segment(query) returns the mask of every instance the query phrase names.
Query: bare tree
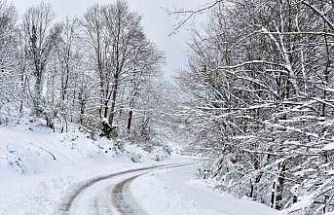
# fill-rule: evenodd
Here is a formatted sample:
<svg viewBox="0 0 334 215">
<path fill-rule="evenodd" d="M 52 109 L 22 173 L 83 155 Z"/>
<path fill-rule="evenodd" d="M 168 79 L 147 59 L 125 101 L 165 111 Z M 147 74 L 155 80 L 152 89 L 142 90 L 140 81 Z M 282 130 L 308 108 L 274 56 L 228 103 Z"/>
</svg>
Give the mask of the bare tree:
<svg viewBox="0 0 334 215">
<path fill-rule="evenodd" d="M 43 104 L 43 93 L 42 95 L 43 87 L 43 76 L 47 69 L 48 64 L 50 59 L 50 55 L 52 51 L 55 46 L 61 31 L 61 26 L 57 25 L 53 26 L 52 21 L 54 16 L 49 4 L 42 3 L 34 7 L 28 9 L 24 16 L 23 21 L 23 30 L 25 38 L 26 48 L 26 56 L 29 63 L 30 69 L 35 77 L 34 91 L 32 96 L 32 100 L 34 105 L 34 109 L 37 116 L 44 114 L 48 122 L 48 126 L 53 127 L 52 116 L 49 116 Z"/>
<path fill-rule="evenodd" d="M 145 67 L 145 65 L 139 65 L 138 59 L 143 55 L 147 54 L 146 49 L 150 49 L 150 44 L 147 39 L 140 24 L 142 18 L 137 14 L 129 11 L 127 4 L 122 1 L 117 1 L 116 3 L 104 6 L 96 5 L 88 10 L 85 16 L 83 23 L 89 43 L 94 49 L 94 57 L 95 61 L 93 64 L 98 75 L 99 79 L 99 94 L 100 102 L 99 113 L 103 120 L 103 134 L 109 136 L 113 133 L 117 102 L 121 84 L 124 80 L 133 75 L 138 71 Z M 147 62 L 142 63 L 147 64 Z"/>
</svg>

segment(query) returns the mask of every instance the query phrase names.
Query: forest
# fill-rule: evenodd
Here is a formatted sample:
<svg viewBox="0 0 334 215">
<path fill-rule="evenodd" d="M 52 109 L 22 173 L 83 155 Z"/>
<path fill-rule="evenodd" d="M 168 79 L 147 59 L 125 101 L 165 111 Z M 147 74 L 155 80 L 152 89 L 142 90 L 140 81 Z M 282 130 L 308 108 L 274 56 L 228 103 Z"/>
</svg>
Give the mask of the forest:
<svg viewBox="0 0 334 215">
<path fill-rule="evenodd" d="M 121 139 L 125 142 L 135 143 L 149 150 L 156 144 L 156 137 L 165 132 L 184 143 L 183 154 L 201 156 L 208 160 L 200 169 L 198 174 L 201 179 L 216 181 L 215 189 L 250 199 L 268 206 L 285 214 L 300 215 L 316 214 L 329 215 L 334 214 L 334 0 L 218 0 L 208 1 L 199 8 L 184 8 L 170 12 L 171 16 L 179 17 L 171 36 L 187 26 L 196 26 L 189 30 L 190 36 L 187 66 L 176 74 L 172 84 L 165 80 L 162 68 L 165 62 L 165 55 L 145 34 L 140 13 L 130 11 L 127 2 L 118 0 L 108 4 L 96 4 L 88 9 L 82 17 L 59 20 L 48 3 L 43 2 L 28 9 L 19 20 L 15 5 L 8 1 L 0 0 L 0 124 L 4 126 L 22 117 L 29 117 L 45 120 L 45 126 L 56 132 L 67 133 L 69 124 L 78 124 L 82 130 L 112 140 Z M 198 27 L 198 15 L 208 17 L 204 24 Z"/>
</svg>

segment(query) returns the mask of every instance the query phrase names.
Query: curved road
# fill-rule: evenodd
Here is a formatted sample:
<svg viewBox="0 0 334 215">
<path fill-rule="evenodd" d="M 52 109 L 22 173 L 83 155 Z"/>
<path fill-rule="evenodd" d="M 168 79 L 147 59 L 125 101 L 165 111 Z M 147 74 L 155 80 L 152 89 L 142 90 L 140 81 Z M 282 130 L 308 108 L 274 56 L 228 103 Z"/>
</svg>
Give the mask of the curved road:
<svg viewBox="0 0 334 215">
<path fill-rule="evenodd" d="M 170 164 L 172 165 L 162 165 L 133 169 L 95 178 L 88 181 L 78 186 L 65 200 L 60 206 L 58 211 L 54 214 L 70 215 L 83 214 L 87 215 L 94 214 L 102 215 L 107 214 L 111 214 L 132 215 L 130 214 L 142 215 L 146 214 L 135 202 L 131 194 L 129 187 L 132 182 L 137 178 L 152 171 L 174 168 L 188 165 L 190 164 L 180 164 L 176 165 Z"/>
</svg>

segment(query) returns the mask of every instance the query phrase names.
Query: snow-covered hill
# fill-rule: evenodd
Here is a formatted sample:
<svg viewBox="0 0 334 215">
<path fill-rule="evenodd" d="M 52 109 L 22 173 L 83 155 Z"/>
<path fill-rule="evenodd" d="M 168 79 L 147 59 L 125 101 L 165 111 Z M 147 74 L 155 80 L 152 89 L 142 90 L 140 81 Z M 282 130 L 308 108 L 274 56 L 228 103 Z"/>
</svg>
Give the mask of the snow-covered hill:
<svg viewBox="0 0 334 215">
<path fill-rule="evenodd" d="M 144 210 L 146 214 L 204 214 L 246 215 L 250 214 L 263 215 L 275 214 L 277 212 L 255 202 L 240 200 L 226 194 L 220 194 L 203 185 L 200 179 L 195 180 L 197 170 L 202 161 L 198 159 L 174 155 L 159 162 L 154 158 L 166 155 L 162 153 L 147 153 L 135 146 L 125 144 L 124 149 L 118 152 L 114 150 L 115 148 L 114 142 L 101 138 L 91 138 L 90 133 L 80 132 L 78 127 L 71 126 L 68 133 L 55 133 L 51 130 L 45 128 L 40 122 L 33 120 L 24 120 L 19 123 L 0 128 L 0 214 L 30 215 L 69 214 L 84 214 L 109 213 L 118 214 L 117 205 L 111 203 L 119 200 L 116 194 L 111 197 L 111 193 L 115 193 L 115 187 L 120 188 L 121 195 L 126 195 L 121 198 L 126 204 L 138 205 L 138 212 L 134 211 L 134 215 Z M 186 165 L 182 167 L 168 166 L 168 165 Z M 166 171 L 165 167 L 171 168 Z"/>
</svg>

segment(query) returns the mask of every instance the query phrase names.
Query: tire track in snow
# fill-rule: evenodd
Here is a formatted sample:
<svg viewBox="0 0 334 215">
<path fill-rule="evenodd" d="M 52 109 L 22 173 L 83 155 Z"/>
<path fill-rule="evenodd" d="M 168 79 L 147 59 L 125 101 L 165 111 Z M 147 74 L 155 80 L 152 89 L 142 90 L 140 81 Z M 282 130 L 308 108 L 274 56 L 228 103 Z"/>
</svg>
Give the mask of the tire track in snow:
<svg viewBox="0 0 334 215">
<path fill-rule="evenodd" d="M 112 193 L 113 198 L 112 199 L 113 204 L 121 215 L 146 215 L 147 213 L 138 206 L 133 199 L 131 192 L 129 187 L 134 180 L 143 175 L 148 173 L 142 173 L 144 174 L 137 175 L 127 179 L 119 183 L 113 188 Z"/>
<path fill-rule="evenodd" d="M 112 191 L 112 201 L 113 205 L 121 215 L 145 215 L 148 213 L 141 209 L 140 207 L 136 202 L 134 198 L 131 193 L 130 186 L 133 181 L 138 178 L 142 176 L 151 172 L 152 171 L 148 172 L 147 172 L 137 175 L 131 177 L 126 179 L 115 185 Z M 191 165 L 193 164 L 179 164 L 181 165 L 176 165 L 164 167 L 157 170 L 163 170 L 170 169 L 187 166 Z"/>
<path fill-rule="evenodd" d="M 66 199 L 60 206 L 60 208 L 57 214 L 69 215 L 74 202 L 82 192 L 83 192 L 90 187 L 102 181 L 110 179 L 114 177 L 119 176 L 126 174 L 142 171 L 158 168 L 166 166 L 170 166 L 168 165 L 160 165 L 158 166 L 154 166 L 141 168 L 133 169 L 116 173 L 111 174 L 104 176 L 95 178 L 88 181 L 78 186 Z"/>
</svg>

